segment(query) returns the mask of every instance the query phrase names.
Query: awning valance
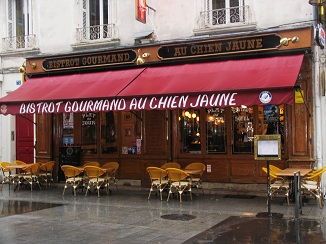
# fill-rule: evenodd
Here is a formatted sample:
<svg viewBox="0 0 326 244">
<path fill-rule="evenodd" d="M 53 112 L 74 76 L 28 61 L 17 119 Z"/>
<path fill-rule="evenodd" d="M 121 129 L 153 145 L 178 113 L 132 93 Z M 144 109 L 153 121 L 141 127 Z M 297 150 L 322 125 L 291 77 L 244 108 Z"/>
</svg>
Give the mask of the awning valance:
<svg viewBox="0 0 326 244">
<path fill-rule="evenodd" d="M 78 112 L 116 111 L 189 108 L 238 106 L 243 105 L 289 104 L 293 102 L 293 88 L 301 67 L 303 55 L 294 55 L 242 60 L 234 60 L 215 62 L 156 67 L 139 68 L 135 69 L 57 76 L 33 78 L 26 81 L 21 87 L 0 99 L 1 113 L 6 114 L 45 113 Z"/>
</svg>

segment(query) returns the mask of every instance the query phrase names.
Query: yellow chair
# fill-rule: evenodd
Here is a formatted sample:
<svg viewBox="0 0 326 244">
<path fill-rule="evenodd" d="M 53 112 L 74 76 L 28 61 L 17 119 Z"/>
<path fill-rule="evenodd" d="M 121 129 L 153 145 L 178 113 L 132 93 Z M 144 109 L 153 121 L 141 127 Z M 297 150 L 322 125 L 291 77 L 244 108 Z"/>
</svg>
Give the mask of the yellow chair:
<svg viewBox="0 0 326 244">
<path fill-rule="evenodd" d="M 3 184 L 7 182 L 10 184 L 10 183 L 14 184 L 18 179 L 18 174 L 12 174 L 11 170 L 9 170 L 5 167 L 7 166 L 10 165 L 8 166 L 12 165 L 11 163 L 7 162 L 0 162 L 0 168 L 3 176 L 1 188 L 2 191 Z"/>
<path fill-rule="evenodd" d="M 273 171 L 270 167 L 270 197 L 272 198 L 273 195 L 277 195 L 280 192 L 285 192 L 285 194 L 287 201 L 288 206 L 290 203 L 290 182 L 281 177 L 277 176 L 275 171 Z M 266 167 L 262 167 L 262 169 L 266 174 L 268 171 Z"/>
<path fill-rule="evenodd" d="M 307 174 L 307 178 L 308 177 L 312 175 L 322 171 L 326 169 L 326 166 L 322 167 L 318 169 L 314 170 L 311 172 Z"/>
<path fill-rule="evenodd" d="M 156 167 L 147 167 L 147 169 L 146 169 L 150 177 L 151 182 L 151 186 L 150 191 L 148 197 L 148 199 L 150 199 L 151 193 L 155 188 L 159 193 L 161 201 L 162 199 L 162 192 L 168 184 L 170 182 L 166 179 L 167 173 L 167 171 L 163 169 Z"/>
<path fill-rule="evenodd" d="M 185 167 L 186 171 L 187 169 L 192 170 L 200 170 L 200 173 L 196 174 L 191 174 L 192 180 L 192 185 L 197 188 L 200 188 L 204 195 L 204 192 L 202 184 L 202 176 L 206 169 L 206 165 L 200 162 L 194 162 L 189 164 Z"/>
<path fill-rule="evenodd" d="M 51 161 L 44 163 L 40 165 L 40 169 L 39 176 L 40 180 L 46 181 L 45 182 L 47 187 L 49 183 L 50 182 L 54 183 L 53 176 L 53 170 L 55 163 L 55 161 Z"/>
<path fill-rule="evenodd" d="M 74 194 L 75 197 L 76 195 L 76 188 L 82 183 L 83 179 L 82 175 L 81 177 L 82 170 L 76 167 L 69 165 L 62 165 L 61 168 L 65 176 L 66 181 L 65 184 L 63 192 L 62 196 L 63 194 L 64 196 L 66 188 L 70 185 L 72 186 Z"/>
<path fill-rule="evenodd" d="M 92 162 L 87 162 L 82 165 L 82 167 L 91 166 L 93 166 L 100 167 L 100 163 L 98 162 L 94 162 L 96 161 Z"/>
<path fill-rule="evenodd" d="M 180 199 L 180 203 L 182 203 L 182 194 L 187 191 L 190 193 L 190 198 L 192 201 L 192 193 L 191 188 L 192 184 L 190 175 L 185 172 L 182 170 L 174 168 L 167 168 L 166 171 L 167 171 L 170 188 L 169 191 L 167 201 L 168 203 L 171 194 L 175 191 L 177 192 Z"/>
<path fill-rule="evenodd" d="M 111 181 L 112 181 L 116 187 L 117 190 L 117 183 L 116 175 L 119 167 L 119 163 L 117 162 L 107 162 L 102 166 L 100 167 L 107 170 L 107 176 L 106 174 L 107 180 L 107 188 L 109 183 Z"/>
<path fill-rule="evenodd" d="M 277 173 L 278 172 L 282 171 L 282 169 L 274 165 L 269 165 L 270 169 L 271 170 Z"/>
<path fill-rule="evenodd" d="M 17 165 L 25 165 L 23 164 L 27 165 L 28 164 L 20 160 L 14 160 L 14 164 Z"/>
<path fill-rule="evenodd" d="M 85 195 L 86 197 L 88 193 L 91 189 L 93 187 L 97 190 L 98 196 L 99 198 L 100 196 L 100 189 L 103 184 L 105 184 L 106 180 L 107 180 L 105 176 L 106 174 L 106 170 L 96 166 L 85 166 L 84 169 L 84 174 L 85 172 L 84 178 L 86 187 L 86 191 Z M 108 184 L 106 187 L 106 192 L 108 195 Z"/>
<path fill-rule="evenodd" d="M 19 160 L 14 160 L 14 164 L 17 165 L 24 165 L 28 166 L 28 164 L 23 161 Z M 26 168 L 22 168 L 20 173 L 25 173 L 23 172 L 27 173 L 23 170 Z"/>
<path fill-rule="evenodd" d="M 173 168 L 181 169 L 181 167 L 179 163 L 175 162 L 167 162 L 169 163 L 164 163 L 161 167 L 162 169 Z"/>
<path fill-rule="evenodd" d="M 41 188 L 39 180 L 39 172 L 40 164 L 38 163 L 34 163 L 32 164 L 27 164 L 29 165 L 25 168 L 24 169 L 24 173 L 20 175 L 20 179 L 18 187 L 19 187 L 20 184 L 26 182 L 30 185 L 31 190 L 31 192 L 33 188 L 33 184 L 37 184 L 39 186 L 40 190 Z"/>
<path fill-rule="evenodd" d="M 323 193 L 321 187 L 321 183 L 322 175 L 326 170 L 326 168 L 322 168 L 322 170 L 319 170 L 308 176 L 303 178 L 302 181 L 302 192 L 304 196 L 313 196 L 318 202 L 320 208 L 323 208 L 324 204 Z"/>
</svg>

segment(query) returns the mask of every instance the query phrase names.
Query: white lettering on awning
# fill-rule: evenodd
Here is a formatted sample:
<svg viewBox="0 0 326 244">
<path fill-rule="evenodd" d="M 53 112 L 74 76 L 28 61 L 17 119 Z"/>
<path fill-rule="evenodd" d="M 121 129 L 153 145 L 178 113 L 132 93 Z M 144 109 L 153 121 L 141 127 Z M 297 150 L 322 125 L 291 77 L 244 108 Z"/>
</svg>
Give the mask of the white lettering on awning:
<svg viewBox="0 0 326 244">
<path fill-rule="evenodd" d="M 72 112 L 76 113 L 81 112 L 97 112 L 101 111 L 106 112 L 110 111 L 137 110 L 169 109 L 186 108 L 214 107 L 235 106 L 236 104 L 236 97 L 237 93 L 223 93 L 221 94 L 202 94 L 195 96 L 185 95 L 187 96 L 180 96 L 176 95 L 172 96 L 160 96 L 140 97 L 136 98 L 136 97 L 128 99 L 122 98 L 91 100 L 60 101 L 56 102 L 23 103 L 20 106 L 20 114 L 37 113 L 43 114 L 44 113 L 58 113 L 63 112 L 67 113 Z"/>
</svg>

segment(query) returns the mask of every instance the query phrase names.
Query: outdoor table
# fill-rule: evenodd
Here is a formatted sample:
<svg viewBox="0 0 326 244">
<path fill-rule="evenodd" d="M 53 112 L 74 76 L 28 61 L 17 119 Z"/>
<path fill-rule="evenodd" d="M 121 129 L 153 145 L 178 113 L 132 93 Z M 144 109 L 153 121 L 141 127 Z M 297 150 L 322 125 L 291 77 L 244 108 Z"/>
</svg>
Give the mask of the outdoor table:
<svg viewBox="0 0 326 244">
<path fill-rule="evenodd" d="M 24 168 L 28 167 L 28 164 L 24 165 L 23 164 L 21 165 L 16 165 L 12 164 L 14 165 L 9 165 L 5 166 L 7 170 L 8 168 L 9 172 L 9 177 L 11 180 L 11 172 L 12 170 L 16 170 L 19 169 L 20 171 Z M 18 187 L 19 182 L 18 182 L 16 187 L 14 187 L 14 192 Z M 9 185 L 9 191 L 10 189 L 10 183 Z"/>
<path fill-rule="evenodd" d="M 187 173 L 192 176 L 193 175 L 199 175 L 203 173 L 204 172 L 200 169 L 180 169 L 183 171 Z"/>
<path fill-rule="evenodd" d="M 304 177 L 305 176 L 312 171 L 312 169 L 302 168 L 286 168 L 276 173 L 277 176 L 288 177 L 290 180 L 290 185 L 291 183 L 290 190 L 291 188 L 290 196 L 290 200 L 291 198 L 292 202 L 295 202 L 295 195 L 293 194 L 294 192 L 294 183 L 293 185 L 294 179 L 294 173 L 298 171 L 300 171 L 300 177 Z M 299 189 L 300 191 L 301 193 L 301 189 Z M 301 184 L 300 185 L 301 187 Z"/>
</svg>

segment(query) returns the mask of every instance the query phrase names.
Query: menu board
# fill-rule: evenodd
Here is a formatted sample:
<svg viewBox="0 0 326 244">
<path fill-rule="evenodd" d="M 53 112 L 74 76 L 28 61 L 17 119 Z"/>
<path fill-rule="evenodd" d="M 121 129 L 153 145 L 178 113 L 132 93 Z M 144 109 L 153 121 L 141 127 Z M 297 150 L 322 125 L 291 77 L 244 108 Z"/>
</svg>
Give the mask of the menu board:
<svg viewBox="0 0 326 244">
<path fill-rule="evenodd" d="M 280 136 L 279 134 L 277 135 L 255 135 L 254 140 L 254 148 L 255 160 L 281 160 L 281 143 Z"/>
</svg>

